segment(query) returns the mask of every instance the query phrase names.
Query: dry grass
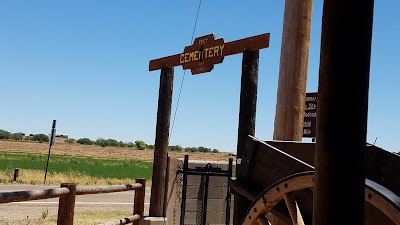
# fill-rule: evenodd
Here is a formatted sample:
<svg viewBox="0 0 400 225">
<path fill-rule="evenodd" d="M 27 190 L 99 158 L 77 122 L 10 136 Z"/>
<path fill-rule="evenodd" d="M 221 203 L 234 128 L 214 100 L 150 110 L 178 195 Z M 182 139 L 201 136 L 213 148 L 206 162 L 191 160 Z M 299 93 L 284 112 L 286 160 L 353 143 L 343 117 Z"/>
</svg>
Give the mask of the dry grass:
<svg viewBox="0 0 400 225">
<path fill-rule="evenodd" d="M 127 211 L 81 211 L 74 214 L 74 224 L 81 225 L 95 225 L 106 222 L 124 218 L 130 215 L 131 212 Z M 0 224 L 3 225 L 57 225 L 57 216 L 55 215 L 47 218 L 33 219 L 27 218 L 19 220 L 10 220 L 0 219 Z"/>
<path fill-rule="evenodd" d="M 46 178 L 46 184 L 54 185 L 58 185 L 62 183 L 75 183 L 79 185 L 105 185 L 126 184 L 130 184 L 135 182 L 131 179 L 123 179 L 95 178 L 83 175 L 77 172 L 69 172 L 67 173 L 56 173 L 48 174 Z M 18 182 L 20 184 L 33 184 L 31 185 L 39 184 L 43 184 L 44 179 L 44 175 L 43 171 L 39 170 L 29 170 L 25 169 L 20 171 Z M 0 171 L 0 183 L 13 183 L 13 171 Z M 151 186 L 151 181 L 147 181 L 147 186 Z"/>
<path fill-rule="evenodd" d="M 149 149 L 141 150 L 137 150 L 133 148 L 109 147 L 103 147 L 91 145 L 71 144 L 61 142 L 57 142 L 51 149 L 51 154 L 57 154 L 77 156 L 85 156 L 98 158 L 117 159 L 131 159 L 151 162 L 153 161 L 154 151 Z M 48 154 L 49 148 L 48 143 L 41 143 L 18 141 L 10 141 L 0 140 L 0 152 L 15 153 L 23 153 Z M 228 153 L 200 153 L 178 152 L 168 152 L 168 156 L 175 158 L 182 158 L 186 155 L 189 155 L 189 159 L 194 160 L 219 161 L 228 161 L 229 155 Z"/>
</svg>

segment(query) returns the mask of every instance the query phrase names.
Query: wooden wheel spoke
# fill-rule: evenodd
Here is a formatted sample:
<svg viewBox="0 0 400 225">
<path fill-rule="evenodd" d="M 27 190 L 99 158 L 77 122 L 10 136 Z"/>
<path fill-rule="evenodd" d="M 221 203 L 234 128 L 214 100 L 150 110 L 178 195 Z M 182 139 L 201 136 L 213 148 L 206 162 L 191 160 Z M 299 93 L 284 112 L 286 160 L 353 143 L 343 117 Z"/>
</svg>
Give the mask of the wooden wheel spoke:
<svg viewBox="0 0 400 225">
<path fill-rule="evenodd" d="M 266 217 L 265 213 L 264 215 L 261 215 L 256 219 L 259 225 L 271 225 Z"/>
<path fill-rule="evenodd" d="M 304 225 L 304 222 L 298 205 L 295 199 L 294 192 L 291 192 L 284 194 L 284 199 L 288 209 L 293 225 Z"/>
</svg>

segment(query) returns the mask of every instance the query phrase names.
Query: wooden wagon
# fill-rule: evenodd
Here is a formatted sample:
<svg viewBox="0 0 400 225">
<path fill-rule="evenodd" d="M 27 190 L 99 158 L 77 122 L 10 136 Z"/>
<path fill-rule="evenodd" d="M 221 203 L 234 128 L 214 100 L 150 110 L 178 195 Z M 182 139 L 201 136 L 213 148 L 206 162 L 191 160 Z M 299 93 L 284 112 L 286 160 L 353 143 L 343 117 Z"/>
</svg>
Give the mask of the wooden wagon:
<svg viewBox="0 0 400 225">
<path fill-rule="evenodd" d="M 301 216 L 305 224 L 312 224 L 314 175 L 314 155 L 315 143 L 280 141 L 263 141 L 249 135 L 242 158 L 238 160 L 243 168 L 247 168 L 244 173 L 244 179 L 232 181 L 231 188 L 233 193 L 237 196 L 244 196 L 252 203 L 243 219 L 242 224 L 248 225 L 261 224 L 267 224 L 272 215 L 292 225 L 292 217 Z M 400 167 L 400 156 L 385 150 L 375 145 L 367 144 L 366 149 L 366 163 L 365 172 L 366 176 L 365 189 L 365 224 L 369 225 L 376 224 L 383 224 L 387 225 L 400 224 L 400 181 L 399 177 Z M 294 198 L 298 208 L 291 209 L 285 203 L 286 198 Z M 347 199 L 343 199 L 343 204 L 346 204 Z M 343 189 L 347 184 L 343 182 Z"/>
</svg>

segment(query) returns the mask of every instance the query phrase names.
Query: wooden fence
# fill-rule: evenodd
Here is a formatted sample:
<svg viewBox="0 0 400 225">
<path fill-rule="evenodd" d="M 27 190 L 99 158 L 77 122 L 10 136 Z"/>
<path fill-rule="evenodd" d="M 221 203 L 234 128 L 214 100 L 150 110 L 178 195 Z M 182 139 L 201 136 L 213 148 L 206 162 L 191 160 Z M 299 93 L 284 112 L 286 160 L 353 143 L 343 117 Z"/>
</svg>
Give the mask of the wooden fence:
<svg viewBox="0 0 400 225">
<path fill-rule="evenodd" d="M 18 202 L 35 200 L 59 197 L 57 225 L 73 225 L 75 202 L 76 195 L 82 195 L 106 193 L 127 191 L 131 190 L 135 190 L 133 206 L 133 215 L 125 218 L 107 222 L 101 225 L 112 225 L 117 224 L 119 225 L 132 223 L 135 225 L 139 224 L 139 219 L 143 217 L 144 211 L 145 192 L 146 184 L 146 179 L 136 179 L 135 184 L 100 186 L 78 186 L 74 183 L 62 183 L 60 188 L 41 190 L 9 192 L 0 193 L 0 204 L 3 203 Z"/>
</svg>

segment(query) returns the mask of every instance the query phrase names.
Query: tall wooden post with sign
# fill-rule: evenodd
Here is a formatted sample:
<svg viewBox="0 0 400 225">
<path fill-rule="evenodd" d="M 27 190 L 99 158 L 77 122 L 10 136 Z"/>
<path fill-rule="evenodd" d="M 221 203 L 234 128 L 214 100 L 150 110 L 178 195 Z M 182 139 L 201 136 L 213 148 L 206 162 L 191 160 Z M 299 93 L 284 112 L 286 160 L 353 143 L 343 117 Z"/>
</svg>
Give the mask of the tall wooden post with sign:
<svg viewBox="0 0 400 225">
<path fill-rule="evenodd" d="M 225 56 L 236 54 L 243 53 L 242 72 L 242 76 L 238 138 L 237 152 L 238 158 L 241 156 L 248 135 L 254 135 L 258 77 L 258 60 L 259 52 L 258 50 L 269 47 L 269 43 L 270 33 L 263 34 L 225 43 L 223 38 L 217 39 L 211 34 L 196 38 L 192 46 L 186 46 L 183 53 L 152 60 L 149 62 L 149 70 L 152 71 L 162 69 L 160 83 L 159 108 L 157 116 L 157 131 L 154 158 L 152 191 L 150 206 L 150 216 L 162 216 L 163 208 L 165 203 L 163 201 L 165 193 L 165 176 L 166 154 L 168 146 L 169 124 L 170 106 L 170 98 L 172 94 L 172 79 L 168 79 L 168 84 L 164 84 L 162 77 L 173 72 L 172 68 L 176 66 L 182 65 L 183 69 L 190 69 L 193 75 L 209 72 L 213 69 L 214 65 L 222 62 Z M 238 224 L 245 212 L 244 206 L 251 204 L 243 198 L 238 198 L 235 202 L 235 211 L 240 213 L 235 214 L 234 224 Z M 245 168 L 239 165 L 236 169 L 238 179 L 244 182 L 246 177 L 245 172 Z"/>
<path fill-rule="evenodd" d="M 286 0 L 285 5 L 284 20 L 282 38 L 279 75 L 277 97 L 276 111 L 273 140 L 301 141 L 303 133 L 303 122 L 304 106 L 306 91 L 306 86 L 308 67 L 309 46 L 310 38 L 311 15 L 312 9 L 312 0 Z"/>
<path fill-rule="evenodd" d="M 304 106 L 306 91 L 310 35 L 312 4 L 312 0 L 286 0 L 285 5 L 284 20 L 282 38 L 278 86 L 276 111 L 273 140 L 301 141 L 303 134 L 303 126 Z M 285 195 L 285 200 L 290 209 L 296 209 L 297 205 L 292 196 Z M 303 224 L 302 219 L 295 216 L 296 212 L 290 212 L 292 219 L 294 225 Z M 274 218 L 273 224 L 287 224 L 275 217 L 271 217 Z"/>
</svg>

